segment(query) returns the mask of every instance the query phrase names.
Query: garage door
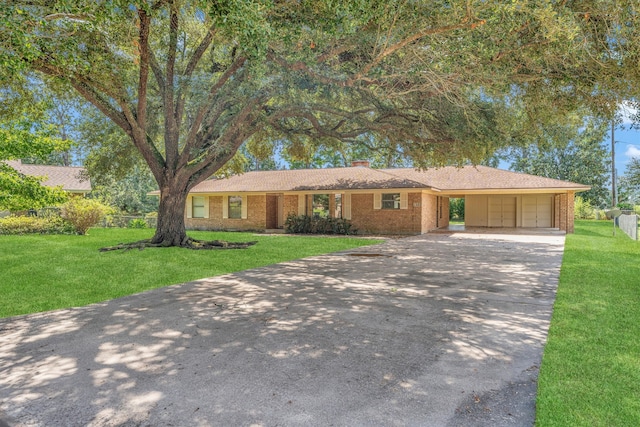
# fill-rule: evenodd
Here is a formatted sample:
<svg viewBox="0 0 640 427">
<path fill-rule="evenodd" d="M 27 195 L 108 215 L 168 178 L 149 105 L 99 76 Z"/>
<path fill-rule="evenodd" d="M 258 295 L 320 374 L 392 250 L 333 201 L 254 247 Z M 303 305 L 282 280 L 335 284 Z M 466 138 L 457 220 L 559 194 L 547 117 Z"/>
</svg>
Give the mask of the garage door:
<svg viewBox="0 0 640 427">
<path fill-rule="evenodd" d="M 548 228 L 552 227 L 552 196 L 546 195 L 542 195 L 538 196 L 523 196 L 522 201 L 522 227 L 539 228 Z"/>
<path fill-rule="evenodd" d="M 488 204 L 489 204 L 488 227 L 516 227 L 516 197 L 512 197 L 489 197 Z"/>
</svg>

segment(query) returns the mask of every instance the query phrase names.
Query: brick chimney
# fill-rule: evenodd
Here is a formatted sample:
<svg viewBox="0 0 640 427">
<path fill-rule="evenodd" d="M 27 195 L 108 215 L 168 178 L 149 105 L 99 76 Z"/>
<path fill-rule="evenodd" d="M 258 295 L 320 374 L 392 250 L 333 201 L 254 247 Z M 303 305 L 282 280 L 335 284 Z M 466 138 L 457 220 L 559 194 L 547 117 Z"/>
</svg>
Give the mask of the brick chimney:
<svg viewBox="0 0 640 427">
<path fill-rule="evenodd" d="M 355 160 L 354 162 L 353 160 L 351 166 L 354 167 L 370 167 L 370 162 L 367 160 Z"/>
</svg>

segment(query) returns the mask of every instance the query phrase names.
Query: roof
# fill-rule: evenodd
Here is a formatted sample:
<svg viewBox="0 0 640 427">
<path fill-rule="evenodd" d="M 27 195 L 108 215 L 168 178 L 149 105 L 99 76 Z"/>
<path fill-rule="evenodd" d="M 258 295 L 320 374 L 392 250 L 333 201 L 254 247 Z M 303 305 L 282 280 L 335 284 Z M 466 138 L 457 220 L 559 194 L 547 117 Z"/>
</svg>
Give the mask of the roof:
<svg viewBox="0 0 640 427">
<path fill-rule="evenodd" d="M 408 188 L 424 188 L 426 184 L 380 170 L 363 167 L 346 167 L 342 168 L 260 171 L 249 172 L 221 179 L 209 179 L 199 184 L 191 190 L 195 193 L 224 192 L 271 192 L 294 191 L 335 190 L 362 189 Z"/>
<path fill-rule="evenodd" d="M 264 171 L 255 171 L 220 179 L 209 179 L 195 186 L 190 192 L 195 193 L 218 193 L 271 192 L 373 189 L 430 189 L 449 192 L 488 190 L 539 190 L 544 189 L 582 191 L 587 190 L 591 187 L 580 184 L 483 166 L 445 167 L 422 170 L 409 168 L 391 169 L 375 169 L 360 166 L 340 168 Z"/>
<path fill-rule="evenodd" d="M 443 191 L 501 190 L 526 190 L 550 189 L 584 191 L 589 190 L 589 186 L 566 181 L 517 172 L 498 169 L 480 165 L 474 166 L 455 167 L 451 166 L 421 170 L 408 168 L 400 169 L 385 169 L 384 171 L 402 176 L 422 183 Z"/>
<path fill-rule="evenodd" d="M 51 187 L 62 186 L 63 191 L 72 192 L 88 192 L 92 190 L 90 180 L 87 176 L 85 169 L 81 167 L 40 165 L 30 164 L 24 164 L 19 160 L 16 161 L 6 161 L 8 165 L 25 175 L 37 177 L 45 177 L 42 183 L 44 186 Z"/>
</svg>

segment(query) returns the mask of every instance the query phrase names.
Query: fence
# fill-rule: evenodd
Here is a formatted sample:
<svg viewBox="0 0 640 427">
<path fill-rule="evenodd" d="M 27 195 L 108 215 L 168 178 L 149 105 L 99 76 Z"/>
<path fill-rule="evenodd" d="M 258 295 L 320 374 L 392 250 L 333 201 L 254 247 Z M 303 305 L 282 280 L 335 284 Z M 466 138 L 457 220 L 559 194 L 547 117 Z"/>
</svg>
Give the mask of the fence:
<svg viewBox="0 0 640 427">
<path fill-rule="evenodd" d="M 634 240 L 638 240 L 638 215 L 633 215 L 623 214 L 618 218 L 618 222 L 619 228 L 627 234 L 630 238 Z"/>
</svg>

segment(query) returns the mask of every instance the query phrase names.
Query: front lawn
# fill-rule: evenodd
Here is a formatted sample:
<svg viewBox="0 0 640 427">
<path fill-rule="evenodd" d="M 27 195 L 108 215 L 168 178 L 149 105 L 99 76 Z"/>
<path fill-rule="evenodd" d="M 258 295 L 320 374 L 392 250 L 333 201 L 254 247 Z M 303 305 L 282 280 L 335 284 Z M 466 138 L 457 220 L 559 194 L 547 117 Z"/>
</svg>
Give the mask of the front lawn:
<svg viewBox="0 0 640 427">
<path fill-rule="evenodd" d="M 540 372 L 537 405 L 537 426 L 640 426 L 640 242 L 632 241 L 622 231 L 616 230 L 616 237 L 612 237 L 612 226 L 610 222 L 576 221 L 576 234 L 567 236 L 559 286 L 547 343 Z"/>
<path fill-rule="evenodd" d="M 281 236 L 256 235 L 248 233 L 189 232 L 192 237 L 211 240 L 218 239 L 233 241 L 258 241 L 257 245 L 247 249 L 233 250 L 204 250 L 198 251 L 176 248 L 149 248 L 142 250 L 99 252 L 99 248 L 125 242 L 131 242 L 151 237 L 154 230 L 118 229 L 91 229 L 88 236 L 48 235 L 0 236 L 0 317 L 16 315 L 85 305 L 160 287 L 304 257 L 343 250 L 359 246 L 375 244 L 380 241 L 356 238 Z"/>
</svg>

